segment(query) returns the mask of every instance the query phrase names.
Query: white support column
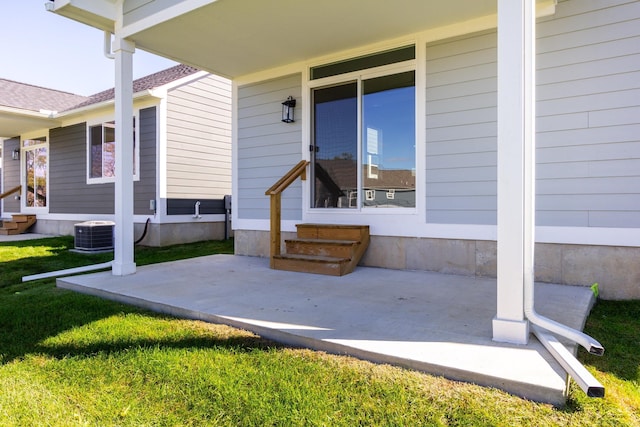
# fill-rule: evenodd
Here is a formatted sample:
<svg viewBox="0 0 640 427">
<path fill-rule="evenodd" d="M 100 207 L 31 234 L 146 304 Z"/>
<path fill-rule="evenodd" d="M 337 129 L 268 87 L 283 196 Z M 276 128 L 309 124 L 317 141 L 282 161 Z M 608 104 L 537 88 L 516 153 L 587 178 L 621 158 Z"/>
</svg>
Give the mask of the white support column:
<svg viewBox="0 0 640 427">
<path fill-rule="evenodd" d="M 535 0 L 498 0 L 498 173 L 497 268 L 497 312 L 493 322 L 493 339 L 497 341 L 526 344 L 529 336 L 529 326 L 524 313 L 524 286 L 525 276 L 533 274 L 535 199 L 534 185 L 535 181 Z"/>
<path fill-rule="evenodd" d="M 133 54 L 136 46 L 131 42 L 116 36 L 114 43 L 115 67 L 115 138 L 116 142 L 115 151 L 115 225 L 114 260 L 111 274 L 121 276 L 135 273 L 136 267 L 134 260 L 133 186 Z"/>
</svg>

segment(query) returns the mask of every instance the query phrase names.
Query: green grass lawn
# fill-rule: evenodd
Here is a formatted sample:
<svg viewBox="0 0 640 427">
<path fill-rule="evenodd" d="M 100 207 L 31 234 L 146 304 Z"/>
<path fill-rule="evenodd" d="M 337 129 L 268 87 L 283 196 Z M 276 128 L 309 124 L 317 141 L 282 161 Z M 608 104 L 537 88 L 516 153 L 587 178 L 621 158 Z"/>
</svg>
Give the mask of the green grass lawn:
<svg viewBox="0 0 640 427">
<path fill-rule="evenodd" d="M 520 425 L 543 426 L 632 426 L 640 424 L 640 301 L 624 302 L 599 301 L 588 320 L 587 331 L 603 343 L 607 353 L 601 359 L 580 352 L 579 357 L 606 388 L 605 399 L 589 399 L 573 384 L 565 409 L 527 401 L 496 390 L 455 382 L 409 370 L 279 345 L 240 329 L 162 316 L 132 307 L 55 288 L 53 278 L 20 284 L 21 276 L 111 260 L 111 254 L 86 256 L 68 252 L 74 239 L 65 237 L 0 245 L 0 426 L 193 426 L 214 425 L 237 426 L 346 426 L 369 425 L 396 426 L 509 426 Z M 232 242 L 205 242 L 164 248 L 136 248 L 136 263 L 140 265 L 216 253 L 232 253 Z"/>
</svg>

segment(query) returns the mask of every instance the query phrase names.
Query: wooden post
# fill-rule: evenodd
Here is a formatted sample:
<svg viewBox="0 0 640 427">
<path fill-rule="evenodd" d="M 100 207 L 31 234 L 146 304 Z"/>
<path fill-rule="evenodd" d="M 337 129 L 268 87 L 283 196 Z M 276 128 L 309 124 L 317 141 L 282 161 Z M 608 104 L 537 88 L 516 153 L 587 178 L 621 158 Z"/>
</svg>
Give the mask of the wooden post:
<svg viewBox="0 0 640 427">
<path fill-rule="evenodd" d="M 281 193 L 271 194 L 270 200 L 271 206 L 270 225 L 271 229 L 270 262 L 270 267 L 274 268 L 275 262 L 273 258 L 281 254 L 281 242 L 280 244 L 281 236 Z"/>
</svg>

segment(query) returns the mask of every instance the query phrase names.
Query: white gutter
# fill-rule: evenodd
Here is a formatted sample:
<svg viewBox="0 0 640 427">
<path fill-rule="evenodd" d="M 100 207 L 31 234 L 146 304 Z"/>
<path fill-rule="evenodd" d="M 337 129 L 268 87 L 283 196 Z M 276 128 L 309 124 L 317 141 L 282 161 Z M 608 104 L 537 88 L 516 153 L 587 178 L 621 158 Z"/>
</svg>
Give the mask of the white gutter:
<svg viewBox="0 0 640 427">
<path fill-rule="evenodd" d="M 24 282 L 46 278 L 63 276 L 92 271 L 109 268 L 113 265 L 113 261 L 109 261 L 109 262 L 98 264 L 86 266 L 67 269 L 50 272 L 27 276 L 22 277 L 22 282 Z"/>
</svg>

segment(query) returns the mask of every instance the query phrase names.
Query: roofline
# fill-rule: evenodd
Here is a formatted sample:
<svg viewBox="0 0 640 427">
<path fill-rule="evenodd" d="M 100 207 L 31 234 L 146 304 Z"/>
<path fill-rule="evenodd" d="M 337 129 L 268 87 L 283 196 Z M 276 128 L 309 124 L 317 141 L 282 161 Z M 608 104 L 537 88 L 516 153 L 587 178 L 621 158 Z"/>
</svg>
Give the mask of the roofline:
<svg viewBox="0 0 640 427">
<path fill-rule="evenodd" d="M 41 119 L 50 119 L 54 120 L 56 118 L 57 112 L 53 111 L 43 110 L 37 111 L 6 106 L 0 105 L 0 112 L 16 115 L 25 116 Z"/>
<path fill-rule="evenodd" d="M 111 99 L 88 105 L 79 108 L 67 110 L 61 112 L 54 115 L 55 118 L 60 118 L 77 115 L 94 110 L 97 110 L 114 104 L 116 99 L 112 98 Z M 133 100 L 138 101 L 147 98 L 155 98 L 160 99 L 164 97 L 160 94 L 159 94 L 154 90 L 147 89 L 133 94 Z"/>
</svg>

